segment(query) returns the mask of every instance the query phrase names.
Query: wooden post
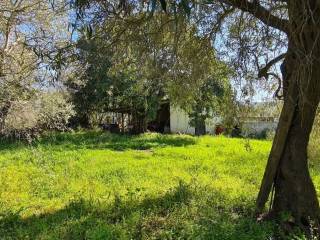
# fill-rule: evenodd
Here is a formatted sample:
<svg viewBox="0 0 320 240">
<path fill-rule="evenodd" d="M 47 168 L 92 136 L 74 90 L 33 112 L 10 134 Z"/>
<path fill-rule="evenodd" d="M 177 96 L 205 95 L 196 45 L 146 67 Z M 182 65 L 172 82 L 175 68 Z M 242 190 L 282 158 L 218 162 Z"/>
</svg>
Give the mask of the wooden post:
<svg viewBox="0 0 320 240">
<path fill-rule="evenodd" d="M 124 115 L 125 114 L 121 113 L 121 125 L 122 133 L 126 132 L 125 131 L 124 124 Z"/>
</svg>

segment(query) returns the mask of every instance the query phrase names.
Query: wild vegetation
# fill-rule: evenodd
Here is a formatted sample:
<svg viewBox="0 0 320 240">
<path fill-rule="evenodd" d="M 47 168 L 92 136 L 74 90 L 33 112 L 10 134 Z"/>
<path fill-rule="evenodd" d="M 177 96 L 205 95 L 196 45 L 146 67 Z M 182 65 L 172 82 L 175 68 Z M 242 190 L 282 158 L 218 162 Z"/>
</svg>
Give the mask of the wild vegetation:
<svg viewBox="0 0 320 240">
<path fill-rule="evenodd" d="M 121 136 L 95 131 L 59 134 L 50 134 L 42 138 L 31 146 L 20 143 L 1 143 L 0 158 L 0 231 L 1 239 L 178 239 L 271 239 L 282 232 L 275 222 L 257 222 L 254 216 L 254 201 L 271 145 L 270 141 L 234 139 L 223 137 L 203 137 L 199 138 L 183 135 L 171 135 L 149 134 L 138 136 Z M 312 159 L 311 172 L 316 186 L 320 187 L 318 160 Z"/>
</svg>

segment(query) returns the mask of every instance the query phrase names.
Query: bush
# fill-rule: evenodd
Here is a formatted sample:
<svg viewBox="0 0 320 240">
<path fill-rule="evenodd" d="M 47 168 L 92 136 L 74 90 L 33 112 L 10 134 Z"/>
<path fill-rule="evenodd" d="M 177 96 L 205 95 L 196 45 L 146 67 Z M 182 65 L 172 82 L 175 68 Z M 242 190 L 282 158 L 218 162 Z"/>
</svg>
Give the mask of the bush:
<svg viewBox="0 0 320 240">
<path fill-rule="evenodd" d="M 55 130 L 62 131 L 67 129 L 68 122 L 71 117 L 75 115 L 75 111 L 73 110 L 74 106 L 68 102 L 66 96 L 60 93 L 46 93 L 48 94 L 43 94 L 40 100 L 40 103 L 38 107 L 39 118 L 38 123 L 41 129 L 48 130 Z"/>
<path fill-rule="evenodd" d="M 56 130 L 61 131 L 66 130 L 69 119 L 74 115 L 73 105 L 68 102 L 66 96 L 62 93 L 55 92 L 51 93 L 42 93 L 37 95 L 28 101 L 19 101 L 12 103 L 12 105 L 5 120 L 4 128 L 2 134 L 6 137 L 10 137 L 30 141 L 38 136 L 43 130 Z"/>
</svg>

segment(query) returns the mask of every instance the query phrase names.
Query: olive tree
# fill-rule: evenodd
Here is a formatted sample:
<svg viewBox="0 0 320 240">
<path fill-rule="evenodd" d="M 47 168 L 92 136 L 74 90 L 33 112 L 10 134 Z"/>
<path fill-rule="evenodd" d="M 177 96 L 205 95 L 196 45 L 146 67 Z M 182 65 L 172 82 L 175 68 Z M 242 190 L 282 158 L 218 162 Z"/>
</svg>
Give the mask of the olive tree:
<svg viewBox="0 0 320 240">
<path fill-rule="evenodd" d="M 62 0 L 54 1 L 32 0 L 18 0 L 14 1 L 8 0 L 4 0 L 0 2 L 0 134 L 4 131 L 6 119 L 9 113 L 15 113 L 23 118 L 23 112 L 15 111 L 23 103 L 29 103 L 32 98 L 42 90 L 54 87 L 51 83 L 53 79 L 57 79 L 60 75 L 60 70 L 56 67 L 63 56 L 63 50 L 69 43 L 69 38 L 67 22 L 66 3 Z"/>
<path fill-rule="evenodd" d="M 228 84 L 229 68 L 215 57 L 215 53 L 207 39 L 198 35 L 195 25 L 182 19 L 177 20 L 173 17 L 162 13 L 157 13 L 151 18 L 147 15 L 139 13 L 131 15 L 125 22 L 115 19 L 108 19 L 92 26 L 86 32 L 86 27 L 82 27 L 81 36 L 78 41 L 78 58 L 81 68 L 86 70 L 79 78 L 85 83 L 77 89 L 75 87 L 74 101 L 78 103 L 79 113 L 87 115 L 95 111 L 113 111 L 120 110 L 132 114 L 133 132 L 140 133 L 147 130 L 147 122 L 154 119 L 162 101 L 168 101 L 172 104 L 176 104 L 194 114 L 196 128 L 205 121 L 214 110 L 217 103 L 215 97 L 220 98 L 224 89 Z M 206 115 L 201 113 L 207 111 Z"/>
</svg>

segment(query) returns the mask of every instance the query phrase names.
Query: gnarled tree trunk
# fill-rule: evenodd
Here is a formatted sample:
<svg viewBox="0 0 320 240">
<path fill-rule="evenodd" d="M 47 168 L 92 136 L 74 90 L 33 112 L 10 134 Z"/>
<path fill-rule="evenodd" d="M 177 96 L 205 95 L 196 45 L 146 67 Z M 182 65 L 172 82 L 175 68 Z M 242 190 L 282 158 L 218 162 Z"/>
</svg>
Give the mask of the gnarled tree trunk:
<svg viewBox="0 0 320 240">
<path fill-rule="evenodd" d="M 206 127 L 204 118 L 200 116 L 201 117 L 197 117 L 195 120 L 195 135 L 198 136 L 205 135 L 206 133 Z"/>
<path fill-rule="evenodd" d="M 307 149 L 309 138 L 313 123 L 316 109 L 312 106 L 303 106 L 299 103 L 296 107 L 290 128 L 288 134 L 285 146 L 277 171 L 275 181 L 274 180 L 275 194 L 272 209 L 272 213 L 277 214 L 284 212 L 291 214 L 295 222 L 300 225 L 302 224 L 308 226 L 310 218 L 311 219 L 318 222 L 319 216 L 319 205 L 315 189 L 309 174 L 307 156 Z"/>
<path fill-rule="evenodd" d="M 319 227 L 320 212 L 319 204 L 314 186 L 309 173 L 307 150 L 309 139 L 320 98 L 320 6 L 319 1 L 313 0 L 307 0 L 305 1 L 291 1 L 288 3 L 289 7 L 289 16 L 291 29 L 289 35 L 289 46 L 285 61 L 287 73 L 284 77 L 285 96 L 283 109 L 280 117 L 279 124 L 257 201 L 258 210 L 261 210 L 266 202 L 272 186 L 274 186 L 275 193 L 271 213 L 274 215 L 278 215 L 284 212 L 288 213 L 292 216 L 295 223 L 301 226 L 309 227 L 312 220 Z"/>
</svg>

